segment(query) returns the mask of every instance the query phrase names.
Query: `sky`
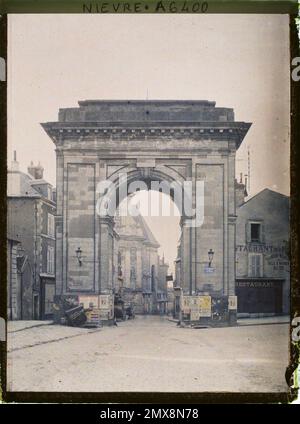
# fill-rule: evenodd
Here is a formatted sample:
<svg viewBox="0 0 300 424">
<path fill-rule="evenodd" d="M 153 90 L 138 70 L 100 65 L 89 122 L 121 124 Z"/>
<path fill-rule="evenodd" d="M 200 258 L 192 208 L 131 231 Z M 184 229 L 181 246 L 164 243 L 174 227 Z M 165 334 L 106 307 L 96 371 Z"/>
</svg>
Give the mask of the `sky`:
<svg viewBox="0 0 300 424">
<path fill-rule="evenodd" d="M 55 186 L 55 156 L 54 145 L 39 123 L 57 120 L 59 108 L 77 106 L 78 100 L 95 99 L 190 99 L 216 101 L 216 106 L 234 108 L 236 120 L 253 123 L 237 154 L 236 175 L 248 173 L 247 151 L 250 150 L 250 196 L 267 187 L 285 194 L 289 194 L 289 39 L 288 15 L 98 15 L 21 15 L 9 15 L 8 36 L 8 163 L 16 149 L 21 170 L 25 171 L 30 162 L 41 163 L 45 169 L 44 177 Z M 172 263 L 175 257 L 179 232 L 178 217 L 160 219 L 148 217 L 147 221 L 161 245 L 167 260 Z"/>
</svg>

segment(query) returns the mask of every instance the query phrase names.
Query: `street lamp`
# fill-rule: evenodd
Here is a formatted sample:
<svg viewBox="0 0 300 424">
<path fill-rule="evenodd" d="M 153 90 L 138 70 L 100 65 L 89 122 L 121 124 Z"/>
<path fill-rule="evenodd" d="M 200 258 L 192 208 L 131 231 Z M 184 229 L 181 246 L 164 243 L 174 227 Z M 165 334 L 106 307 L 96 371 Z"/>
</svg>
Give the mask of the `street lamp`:
<svg viewBox="0 0 300 424">
<path fill-rule="evenodd" d="M 212 260 L 213 262 L 214 251 L 210 248 L 209 252 L 208 250 L 208 254 L 209 262 L 208 267 L 211 268 Z"/>
<path fill-rule="evenodd" d="M 82 251 L 80 247 L 78 247 L 76 251 L 75 251 L 77 259 L 78 259 L 79 266 L 82 266 Z"/>
</svg>

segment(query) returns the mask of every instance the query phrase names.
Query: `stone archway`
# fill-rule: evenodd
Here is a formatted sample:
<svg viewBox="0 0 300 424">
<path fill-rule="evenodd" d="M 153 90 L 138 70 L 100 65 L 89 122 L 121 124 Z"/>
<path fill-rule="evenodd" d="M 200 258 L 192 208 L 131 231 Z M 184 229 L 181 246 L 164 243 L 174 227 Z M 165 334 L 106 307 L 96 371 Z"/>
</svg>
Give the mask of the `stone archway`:
<svg viewBox="0 0 300 424">
<path fill-rule="evenodd" d="M 85 293 L 108 293 L 113 287 L 111 268 L 114 235 L 112 218 L 99 218 L 96 212 L 96 189 L 99 182 L 109 179 L 115 180 L 119 173 L 128 173 L 131 182 L 140 178 L 147 183 L 153 179 L 183 182 L 190 180 L 195 188 L 197 181 L 204 181 L 204 221 L 202 226 L 190 227 L 182 220 L 180 284 L 185 293 L 212 292 L 227 296 L 235 294 L 235 225 L 236 219 L 235 196 L 235 155 L 251 124 L 234 120 L 233 109 L 216 107 L 215 102 L 203 101 L 95 101 L 79 101 L 79 107 L 60 109 L 58 121 L 41 124 L 56 145 L 57 163 L 56 276 L 56 294 Z M 207 273 L 208 252 L 211 248 L 214 252 L 214 272 Z M 79 264 L 75 252 L 79 245 L 82 250 L 82 265 Z M 195 200 L 193 189 L 193 205 Z"/>
<path fill-rule="evenodd" d="M 132 167 L 122 167 L 119 174 L 118 170 L 112 174 L 108 175 L 105 181 L 111 183 L 111 189 L 103 190 L 105 195 L 99 196 L 96 208 L 99 217 L 98 222 L 101 228 L 99 229 L 100 239 L 98 257 L 102 259 L 101 262 L 109 263 L 109 258 L 113 256 L 113 244 L 108 241 L 112 239 L 114 234 L 114 217 L 119 205 L 127 197 L 136 192 L 137 187 L 141 190 L 152 190 L 159 191 L 159 189 L 164 190 L 165 195 L 169 195 L 179 210 L 182 207 L 181 200 L 184 200 L 182 194 L 183 190 L 184 178 L 173 171 L 164 166 L 151 167 L 147 168 L 144 160 L 142 167 L 137 166 L 133 169 Z M 114 285 L 113 267 L 106 268 L 99 264 L 99 271 L 101 274 L 99 279 L 100 291 L 109 292 Z M 99 210 L 104 206 L 109 210 L 108 216 L 103 216 Z M 185 218 L 181 215 L 181 227 L 183 232 L 185 222 Z M 108 205 L 113 198 L 114 201 L 112 205 Z M 126 174 L 126 180 L 121 178 Z M 189 195 L 185 196 L 189 201 Z M 107 280 L 108 285 L 104 285 Z M 135 186 L 131 187 L 132 183 Z"/>
</svg>

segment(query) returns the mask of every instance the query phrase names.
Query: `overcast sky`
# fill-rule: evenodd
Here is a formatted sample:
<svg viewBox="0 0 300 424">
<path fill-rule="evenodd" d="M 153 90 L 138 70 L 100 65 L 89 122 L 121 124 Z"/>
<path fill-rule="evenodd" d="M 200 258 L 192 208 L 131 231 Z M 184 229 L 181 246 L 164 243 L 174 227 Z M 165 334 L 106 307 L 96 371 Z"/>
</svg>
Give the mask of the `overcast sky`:
<svg viewBox="0 0 300 424">
<path fill-rule="evenodd" d="M 77 107 L 77 100 L 92 99 L 146 99 L 147 95 L 149 99 L 204 99 L 216 101 L 218 107 L 234 107 L 236 120 L 252 122 L 252 126 L 237 154 L 237 176 L 241 172 L 247 173 L 247 149 L 250 148 L 251 166 L 251 196 L 266 187 L 289 195 L 289 50 L 288 17 L 284 15 L 79 15 L 9 15 L 8 58 L 8 161 L 12 159 L 12 151 L 16 150 L 21 169 L 25 172 L 30 161 L 41 162 L 45 169 L 45 178 L 55 186 L 55 153 L 53 143 L 40 126 L 39 122 L 56 121 L 59 107 Z M 148 220 L 164 250 L 168 250 L 167 259 L 173 261 L 179 232 L 162 231 L 161 222 Z"/>
</svg>

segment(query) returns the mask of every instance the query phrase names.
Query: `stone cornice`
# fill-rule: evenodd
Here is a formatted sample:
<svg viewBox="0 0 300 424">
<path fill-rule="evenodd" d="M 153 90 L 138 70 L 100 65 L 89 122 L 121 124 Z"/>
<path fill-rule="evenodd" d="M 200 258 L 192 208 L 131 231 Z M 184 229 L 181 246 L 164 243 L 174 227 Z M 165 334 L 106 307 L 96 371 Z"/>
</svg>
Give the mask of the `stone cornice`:
<svg viewBox="0 0 300 424">
<path fill-rule="evenodd" d="M 110 121 L 112 122 L 100 121 L 94 122 L 90 121 L 82 122 L 83 121 L 71 122 L 62 122 L 57 121 L 53 122 L 40 123 L 45 130 L 50 129 L 63 129 L 67 130 L 72 129 L 81 129 L 85 130 L 90 129 L 94 130 L 97 129 L 129 129 L 156 129 L 160 130 L 167 129 L 191 129 L 189 130 L 198 129 L 208 129 L 208 130 L 216 128 L 221 130 L 232 129 L 250 128 L 251 124 L 249 123 L 237 121 L 229 122 L 216 121 L 212 122 L 182 121 L 148 121 L 143 122 L 137 121 Z"/>
<path fill-rule="evenodd" d="M 126 99 L 120 100 L 111 100 L 95 99 L 90 100 L 82 100 L 78 101 L 78 106 L 86 106 L 109 105 L 122 105 L 126 107 L 130 106 L 139 105 L 150 105 L 152 104 L 156 106 L 165 105 L 163 106 L 182 105 L 186 106 L 189 105 L 197 105 L 215 107 L 216 103 L 215 101 L 203 100 L 159 100 L 155 99 L 151 100 L 124 100 Z"/>
<path fill-rule="evenodd" d="M 130 122 L 125 123 L 119 122 L 114 123 L 92 122 L 74 122 L 70 123 L 66 122 L 48 122 L 41 125 L 54 142 L 56 144 L 60 143 L 67 139 L 87 138 L 98 138 L 102 140 L 108 139 L 125 140 L 129 142 L 132 140 L 158 139 L 189 139 L 193 140 L 204 139 L 220 139 L 231 140 L 235 142 L 236 148 L 238 148 L 250 128 L 251 124 L 243 122 L 212 122 L 206 123 L 178 122 L 174 123 L 166 122 L 145 123 L 145 124 Z"/>
</svg>

